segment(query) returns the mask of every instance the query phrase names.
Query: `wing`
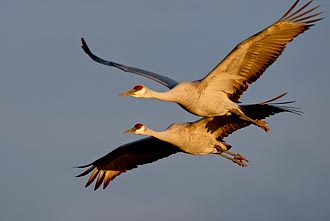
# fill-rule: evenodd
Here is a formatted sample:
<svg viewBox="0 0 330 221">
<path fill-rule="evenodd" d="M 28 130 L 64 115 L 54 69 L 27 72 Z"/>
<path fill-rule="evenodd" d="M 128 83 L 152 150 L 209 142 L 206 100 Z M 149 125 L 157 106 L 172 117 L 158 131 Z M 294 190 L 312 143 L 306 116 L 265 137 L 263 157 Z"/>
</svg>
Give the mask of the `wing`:
<svg viewBox="0 0 330 221">
<path fill-rule="evenodd" d="M 161 75 L 148 71 L 141 69 L 133 67 L 127 66 L 110 61 L 105 60 L 93 54 L 90 50 L 84 38 L 81 38 L 82 46 L 81 46 L 85 53 L 92 59 L 97 62 L 108 66 L 112 66 L 122 70 L 123 71 L 132 73 L 143 76 L 150 79 L 155 81 L 169 88 L 170 89 L 174 87 L 174 86 L 178 84 L 178 82 L 168 77 Z"/>
<path fill-rule="evenodd" d="M 257 80 L 263 73 L 281 54 L 284 50 L 287 44 L 300 34 L 307 30 L 317 22 L 322 19 L 317 17 L 322 12 L 316 13 L 313 11 L 319 7 L 319 5 L 310 9 L 307 8 L 312 1 L 310 1 L 295 11 L 293 11 L 300 0 L 297 0 L 285 14 L 276 22 L 262 31 L 252 36 L 239 44 L 201 81 L 208 90 L 224 91 L 232 101 L 240 102 L 240 97 L 250 84 Z"/>
<path fill-rule="evenodd" d="M 95 185 L 94 190 L 98 189 L 103 181 L 103 190 L 107 187 L 111 180 L 123 173 L 129 170 L 136 168 L 140 165 L 150 163 L 169 156 L 169 155 L 174 154 L 181 151 L 180 149 L 173 145 L 155 138 L 149 137 L 123 145 L 114 150 L 108 154 L 97 160 L 92 163 L 77 168 L 84 168 L 89 167 L 87 170 L 76 176 L 81 177 L 86 175 L 93 171 L 93 172 L 86 184 L 85 187 L 87 187 L 98 177 Z"/>
<path fill-rule="evenodd" d="M 238 117 L 233 115 L 227 116 L 220 116 L 207 118 L 203 118 L 196 122 L 198 128 L 204 128 L 208 132 L 212 132 L 219 141 L 236 131 L 242 128 L 249 126 L 251 122 L 242 119 Z M 288 112 L 300 115 L 302 113 L 299 108 L 287 106 L 286 105 L 295 102 L 293 101 L 288 102 L 270 103 L 284 96 L 286 93 L 281 95 L 267 101 L 258 104 L 244 105 L 240 106 L 245 114 L 252 119 L 256 119 L 260 120 L 282 112 Z"/>
</svg>

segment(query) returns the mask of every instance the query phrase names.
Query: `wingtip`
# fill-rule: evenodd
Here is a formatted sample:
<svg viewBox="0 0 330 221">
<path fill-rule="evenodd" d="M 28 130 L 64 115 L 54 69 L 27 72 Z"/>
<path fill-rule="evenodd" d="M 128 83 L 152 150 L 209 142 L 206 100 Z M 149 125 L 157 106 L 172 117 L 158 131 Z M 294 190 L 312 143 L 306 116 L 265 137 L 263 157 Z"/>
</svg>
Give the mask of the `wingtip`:
<svg viewBox="0 0 330 221">
<path fill-rule="evenodd" d="M 86 42 L 84 38 L 82 36 L 81 39 L 81 45 L 82 43 L 81 47 L 83 48 L 86 44 Z"/>
<path fill-rule="evenodd" d="M 90 177 L 85 186 L 85 188 L 88 187 L 92 182 L 93 184 L 93 182 L 97 176 L 99 172 L 99 171 L 97 168 Z"/>
<path fill-rule="evenodd" d="M 84 165 L 80 166 L 76 166 L 72 168 L 79 168 L 79 169 L 88 167 L 92 165 L 91 163 L 89 164 Z"/>
<path fill-rule="evenodd" d="M 110 178 L 105 178 L 103 184 L 103 190 L 106 189 L 110 182 L 111 181 Z"/>
<path fill-rule="evenodd" d="M 85 53 L 90 54 L 91 54 L 91 52 L 87 44 L 86 40 L 82 37 L 81 38 L 81 45 L 82 43 L 81 47 L 84 51 Z"/>
<path fill-rule="evenodd" d="M 98 177 L 95 184 L 94 190 L 97 190 L 101 185 L 103 183 L 106 172 L 102 170 L 101 169 L 98 175 Z"/>
<path fill-rule="evenodd" d="M 284 20 L 290 20 L 294 22 L 303 22 L 307 24 L 314 23 L 322 19 L 308 20 L 309 18 L 315 17 L 321 14 L 322 14 L 322 12 L 306 16 L 307 17 L 303 17 L 304 15 L 311 14 L 311 12 L 319 8 L 320 6 L 321 5 L 317 5 L 314 7 L 309 9 L 305 9 L 314 1 L 312 0 L 301 6 L 294 11 L 293 11 L 299 3 L 299 0 L 297 0 L 289 9 L 279 20 L 279 21 Z M 311 25 L 308 25 L 308 27 L 311 27 Z"/>
<path fill-rule="evenodd" d="M 91 167 L 89 168 L 85 171 L 81 173 L 78 175 L 76 175 L 76 177 L 80 177 L 84 176 L 88 174 L 96 168 L 92 165 L 87 165 L 80 167 L 75 167 L 78 168 L 85 168 L 89 166 Z"/>
<path fill-rule="evenodd" d="M 268 104 L 281 98 L 287 95 L 288 93 L 289 92 L 285 92 L 275 97 L 263 102 L 260 103 L 264 104 Z"/>
</svg>

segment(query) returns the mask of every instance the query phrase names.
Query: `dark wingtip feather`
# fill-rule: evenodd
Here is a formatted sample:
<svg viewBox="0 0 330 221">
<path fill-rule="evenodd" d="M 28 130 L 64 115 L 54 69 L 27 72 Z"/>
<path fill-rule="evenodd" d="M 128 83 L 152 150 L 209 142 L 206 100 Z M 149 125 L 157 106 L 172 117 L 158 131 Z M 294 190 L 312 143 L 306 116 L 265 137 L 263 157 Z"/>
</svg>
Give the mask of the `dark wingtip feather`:
<svg viewBox="0 0 330 221">
<path fill-rule="evenodd" d="M 82 46 L 81 47 L 84 51 L 86 54 L 91 55 L 92 54 L 84 38 L 82 36 L 81 40 Z"/>
<path fill-rule="evenodd" d="M 296 14 L 297 14 L 303 10 L 309 5 L 311 4 L 313 0 L 312 0 L 308 2 L 304 5 L 291 14 L 286 17 L 285 19 L 295 20 L 293 19 L 297 17 Z M 296 6 L 296 4 L 293 5 Z M 292 10 L 294 8 L 293 6 Z M 297 3 L 300 1 L 296 2 Z M 312 10 L 314 10 L 313 8 Z M 299 15 L 298 16 L 299 18 Z"/>
<path fill-rule="evenodd" d="M 99 171 L 96 167 L 96 169 L 92 175 L 90 177 L 85 186 L 86 187 L 88 187 L 95 179 L 99 172 Z"/>
<path fill-rule="evenodd" d="M 318 18 L 313 20 L 309 20 L 308 22 L 309 25 L 307 26 L 310 27 L 314 26 L 316 22 L 325 19 L 322 17 L 320 18 Z M 324 13 L 322 12 L 321 12 L 316 15 L 318 15 Z M 313 24 L 309 24 L 310 23 L 314 23 Z"/>
<path fill-rule="evenodd" d="M 266 101 L 260 103 L 262 104 L 266 104 L 272 102 L 281 98 L 285 96 L 285 94 L 286 96 L 288 92 L 284 92 L 284 93 L 280 95 Z"/>
<path fill-rule="evenodd" d="M 292 113 L 297 115 L 302 116 L 303 112 L 299 109 L 301 108 L 296 107 L 286 106 L 281 106 L 281 105 L 280 103 L 279 108 L 280 108 L 284 110 L 286 112 Z M 292 101 L 291 103 L 293 103 Z"/>
<path fill-rule="evenodd" d="M 296 1 L 290 8 L 278 21 L 282 21 L 287 20 L 297 23 L 301 22 L 306 24 L 306 28 L 312 27 L 315 24 L 311 24 L 323 19 L 324 18 L 319 18 L 312 20 L 307 20 L 309 19 L 317 16 L 323 13 L 324 12 L 321 12 L 306 16 L 307 17 L 302 17 L 314 11 L 320 7 L 320 5 L 318 5 L 305 11 L 303 10 L 306 8 L 314 1 L 312 0 L 311 0 L 296 10 L 297 11 L 292 12 L 293 10 L 297 5 L 299 1 Z"/>
<path fill-rule="evenodd" d="M 80 177 L 84 176 L 88 174 L 92 171 L 94 171 L 92 170 L 96 167 L 92 166 L 91 167 L 87 169 L 87 170 L 76 176 L 76 177 Z M 77 168 L 81 168 L 83 167 L 79 167 Z"/>
<path fill-rule="evenodd" d="M 77 166 L 73 168 L 84 168 L 88 167 L 92 165 L 92 163 L 84 165 L 81 166 Z"/>
<path fill-rule="evenodd" d="M 84 38 L 82 36 L 81 39 L 82 45 L 86 45 L 86 42 Z"/>
<path fill-rule="evenodd" d="M 289 106 L 282 106 L 285 105 L 294 103 L 297 101 L 289 101 L 277 102 L 273 102 L 285 96 L 289 92 L 286 92 L 278 96 L 268 100 L 260 103 L 260 104 L 276 106 L 281 109 L 287 112 L 293 113 L 298 115 L 302 115 L 304 113 L 299 109 L 301 108 Z"/>
<path fill-rule="evenodd" d="M 284 14 L 279 20 L 281 20 L 285 18 L 296 6 L 299 2 L 299 0 L 296 0 L 296 1 Z"/>
<path fill-rule="evenodd" d="M 109 184 L 111 180 L 110 178 L 105 177 L 103 184 L 103 189 L 105 189 Z"/>
<path fill-rule="evenodd" d="M 104 179 L 104 177 L 106 173 L 105 172 L 101 170 L 99 173 L 97 180 L 95 184 L 94 191 L 98 189 L 102 183 Z"/>
</svg>

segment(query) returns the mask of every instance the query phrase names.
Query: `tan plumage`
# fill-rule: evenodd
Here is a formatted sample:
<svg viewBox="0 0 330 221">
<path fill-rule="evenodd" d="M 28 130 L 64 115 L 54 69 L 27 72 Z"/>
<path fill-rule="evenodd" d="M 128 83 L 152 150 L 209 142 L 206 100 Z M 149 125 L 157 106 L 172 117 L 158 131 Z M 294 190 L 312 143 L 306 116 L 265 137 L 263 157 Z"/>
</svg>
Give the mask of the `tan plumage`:
<svg viewBox="0 0 330 221">
<path fill-rule="evenodd" d="M 182 152 L 194 154 L 197 149 L 191 150 L 195 144 L 193 140 L 184 147 L 180 146 L 176 146 L 172 144 L 153 137 L 148 137 L 119 147 L 103 157 L 90 164 L 78 168 L 90 167 L 84 172 L 77 176 L 79 177 L 84 176 L 93 171 L 93 172 L 86 184 L 87 188 L 96 178 L 95 189 L 98 189 L 103 181 L 103 188 L 107 187 L 111 180 L 122 173 L 135 168 L 139 165 L 153 162 L 178 152 Z M 223 141 L 223 139 L 232 133 L 251 124 L 252 123 L 233 116 L 219 116 L 217 117 L 203 118 L 195 122 L 182 124 L 180 125 L 186 125 L 188 131 L 202 134 L 206 134 L 213 137 L 229 150 L 231 146 Z M 247 105 L 242 105 L 241 107 L 249 117 L 252 117 L 256 119 L 263 119 L 265 118 L 281 112 L 289 112 L 299 114 L 302 112 L 292 107 L 283 106 L 292 102 L 270 103 L 285 95 L 282 95 L 270 100 L 259 104 Z M 210 153 L 222 156 L 242 166 L 247 166 L 244 161 L 248 160 L 241 155 L 230 152 L 217 147 L 217 152 L 210 152 Z M 186 136 L 190 137 L 190 133 L 186 134 L 181 134 L 179 139 L 185 140 Z M 203 154 L 208 154 L 203 150 L 202 150 Z M 175 136 L 170 135 L 174 140 Z"/>
<path fill-rule="evenodd" d="M 127 66 L 110 61 L 107 61 L 96 56 L 90 51 L 84 39 L 82 39 L 82 47 L 87 54 L 94 60 L 100 63 L 118 68 L 126 72 L 134 73 L 154 80 L 168 87 L 170 90 L 162 93 L 154 91 L 142 85 L 137 85 L 133 89 L 123 93 L 120 95 L 127 96 L 132 96 L 142 98 L 152 98 L 164 101 L 172 102 L 176 102 L 186 110 L 198 116 L 207 117 L 227 115 L 235 115 L 258 126 L 268 132 L 270 129 L 265 121 L 253 119 L 247 116 L 237 103 L 239 103 L 241 95 L 246 91 L 249 85 L 258 79 L 269 66 L 278 58 L 285 48 L 288 42 L 292 41 L 294 38 L 308 29 L 318 21 L 323 19 L 318 17 L 321 13 L 315 11 L 319 6 L 308 8 L 312 1 L 307 2 L 306 4 L 295 10 L 300 0 L 297 0 L 281 18 L 267 28 L 245 40 L 237 46 L 208 74 L 203 79 L 190 82 L 183 82 L 179 83 L 172 79 L 155 73 L 137 68 Z"/>
<path fill-rule="evenodd" d="M 287 44 L 300 34 L 307 30 L 322 18 L 318 18 L 316 17 L 322 13 L 309 14 L 319 7 L 319 6 L 314 7 L 306 11 L 302 11 L 313 2 L 310 1 L 296 11 L 292 11 L 300 1 L 297 0 L 285 14 L 277 21 L 262 31 L 250 37 L 236 46 L 228 56 L 221 62 L 202 80 L 202 84 L 207 84 L 207 90 L 221 90 L 225 92 L 232 101 L 240 102 L 240 97 L 250 84 L 257 80 L 264 72 L 281 54 L 284 50 Z"/>
</svg>

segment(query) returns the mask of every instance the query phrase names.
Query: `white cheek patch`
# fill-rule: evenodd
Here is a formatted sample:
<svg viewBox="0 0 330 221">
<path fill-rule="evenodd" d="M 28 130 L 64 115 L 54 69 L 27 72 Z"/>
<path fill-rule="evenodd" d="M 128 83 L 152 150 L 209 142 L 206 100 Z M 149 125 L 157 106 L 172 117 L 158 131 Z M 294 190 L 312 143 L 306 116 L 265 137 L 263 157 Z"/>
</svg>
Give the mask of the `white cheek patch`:
<svg viewBox="0 0 330 221">
<path fill-rule="evenodd" d="M 135 91 L 134 94 L 135 95 L 137 96 L 145 94 L 145 90 L 146 91 L 144 87 L 142 89 L 138 90 Z"/>
<path fill-rule="evenodd" d="M 145 89 L 144 87 L 138 91 L 136 91 L 140 94 L 144 94 L 146 90 Z"/>
<path fill-rule="evenodd" d="M 143 126 L 137 130 L 136 131 L 140 133 L 145 131 L 145 126 Z"/>
</svg>

